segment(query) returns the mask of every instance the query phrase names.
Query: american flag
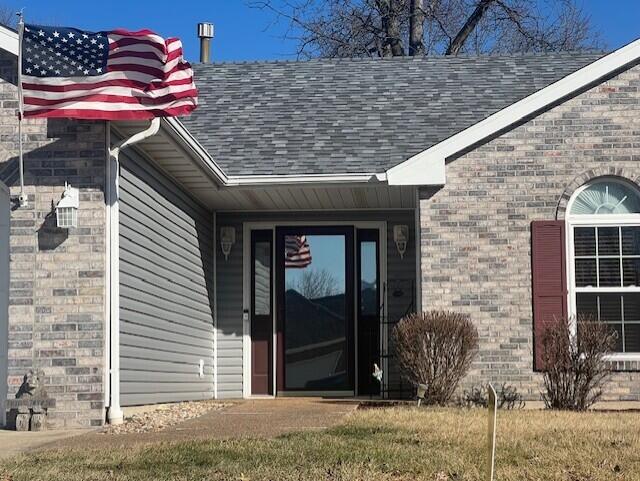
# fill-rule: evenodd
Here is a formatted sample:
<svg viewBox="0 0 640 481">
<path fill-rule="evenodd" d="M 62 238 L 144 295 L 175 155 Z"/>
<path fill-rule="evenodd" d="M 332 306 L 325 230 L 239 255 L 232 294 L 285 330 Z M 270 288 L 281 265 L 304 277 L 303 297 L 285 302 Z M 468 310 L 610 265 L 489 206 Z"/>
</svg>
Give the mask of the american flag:
<svg viewBox="0 0 640 481">
<path fill-rule="evenodd" d="M 285 268 L 304 268 L 311 264 L 312 260 L 309 244 L 305 236 L 286 235 L 285 238 Z"/>
<path fill-rule="evenodd" d="M 23 108 L 25 117 L 62 117 L 110 120 L 140 119 L 188 114 L 197 107 L 197 93 L 190 64 L 184 60 L 181 41 L 175 38 L 165 40 L 149 30 L 132 31 L 120 30 L 96 32 L 83 31 L 74 28 L 25 25 L 22 40 L 22 70 Z"/>
</svg>

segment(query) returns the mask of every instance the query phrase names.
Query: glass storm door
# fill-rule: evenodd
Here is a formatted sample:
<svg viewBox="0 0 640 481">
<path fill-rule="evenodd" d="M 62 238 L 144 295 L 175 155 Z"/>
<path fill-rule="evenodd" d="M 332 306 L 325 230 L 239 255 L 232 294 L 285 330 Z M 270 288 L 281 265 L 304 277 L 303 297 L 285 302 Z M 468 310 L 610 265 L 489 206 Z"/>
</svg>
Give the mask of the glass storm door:
<svg viewBox="0 0 640 481">
<path fill-rule="evenodd" d="M 251 374 L 251 395 L 266 395 L 273 394 L 272 361 L 273 356 L 272 345 L 273 332 L 272 309 L 272 230 L 261 230 L 251 232 Z"/>
<path fill-rule="evenodd" d="M 354 392 L 353 305 L 353 227 L 287 227 L 277 229 L 276 234 L 278 305 L 278 391 Z"/>
<path fill-rule="evenodd" d="M 380 366 L 380 299 L 379 288 L 380 284 L 379 251 L 379 231 L 375 229 L 358 229 L 357 234 L 357 295 L 358 367 L 358 395 L 378 395 L 380 391 L 380 383 L 373 377 L 374 363 Z"/>
</svg>

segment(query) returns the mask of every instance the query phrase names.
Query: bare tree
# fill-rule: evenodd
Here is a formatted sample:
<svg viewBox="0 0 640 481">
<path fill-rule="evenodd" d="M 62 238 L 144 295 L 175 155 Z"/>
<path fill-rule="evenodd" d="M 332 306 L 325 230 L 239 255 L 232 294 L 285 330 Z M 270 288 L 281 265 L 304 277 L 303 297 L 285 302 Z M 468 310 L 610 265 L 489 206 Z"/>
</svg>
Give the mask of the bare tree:
<svg viewBox="0 0 640 481">
<path fill-rule="evenodd" d="M 337 282 L 334 276 L 326 269 L 311 269 L 303 271 L 295 283 L 291 283 L 287 285 L 287 289 L 294 289 L 308 299 L 317 299 L 334 295 L 339 291 Z"/>
<path fill-rule="evenodd" d="M 247 0 L 250 6 L 271 11 L 277 21 L 288 22 L 287 38 L 298 40 L 298 57 L 348 57 L 359 56 L 386 57 L 390 56 L 474 53 L 538 52 L 600 47 L 598 37 L 588 16 L 575 0 Z"/>
<path fill-rule="evenodd" d="M 0 5 L 0 24 L 6 27 L 15 28 L 17 24 L 17 18 L 16 11 L 9 7 L 4 5 Z"/>
</svg>

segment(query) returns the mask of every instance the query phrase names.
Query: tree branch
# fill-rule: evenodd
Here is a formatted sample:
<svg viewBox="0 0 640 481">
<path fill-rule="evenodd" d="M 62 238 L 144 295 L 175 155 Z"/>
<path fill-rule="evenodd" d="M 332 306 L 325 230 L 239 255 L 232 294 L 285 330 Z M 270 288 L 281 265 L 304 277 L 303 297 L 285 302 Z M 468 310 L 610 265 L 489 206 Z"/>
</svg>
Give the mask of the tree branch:
<svg viewBox="0 0 640 481">
<path fill-rule="evenodd" d="M 465 23 L 453 40 L 444 55 L 457 55 L 463 47 L 470 34 L 472 33 L 480 21 L 491 4 L 495 2 L 495 0 L 480 0 L 472 13 L 467 19 Z"/>
</svg>

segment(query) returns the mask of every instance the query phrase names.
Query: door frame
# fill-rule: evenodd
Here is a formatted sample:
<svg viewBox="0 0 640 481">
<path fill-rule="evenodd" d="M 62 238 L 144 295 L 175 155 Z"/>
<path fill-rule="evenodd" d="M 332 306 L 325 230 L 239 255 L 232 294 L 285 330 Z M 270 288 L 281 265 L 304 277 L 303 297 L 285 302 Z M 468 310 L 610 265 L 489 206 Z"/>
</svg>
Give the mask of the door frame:
<svg viewBox="0 0 640 481">
<path fill-rule="evenodd" d="M 298 226 L 313 227 L 339 226 L 343 227 L 350 226 L 354 228 L 354 250 L 356 245 L 355 229 L 378 229 L 380 234 L 380 279 L 381 289 L 380 299 L 383 309 L 381 314 L 382 318 L 387 318 L 387 295 L 386 291 L 387 275 L 387 221 L 360 221 L 356 220 L 324 221 L 302 221 L 284 220 L 264 222 L 243 222 L 242 235 L 243 261 L 243 312 L 251 312 L 251 230 L 272 230 L 272 260 L 276 261 L 276 242 L 275 235 L 276 227 L 294 227 Z M 272 341 L 273 395 L 253 396 L 251 392 L 251 334 L 250 316 L 243 315 L 243 398 L 274 398 L 277 394 L 277 354 L 278 350 L 277 337 L 277 314 L 278 308 L 275 284 L 275 267 L 272 271 L 274 289 L 272 289 Z M 354 315 L 354 333 L 353 337 L 355 362 L 354 371 L 354 378 L 355 393 L 357 397 L 358 375 L 357 363 L 358 349 L 358 317 Z M 306 391 L 302 395 L 308 396 L 333 395 L 344 393 L 324 391 L 320 392 Z M 388 334 L 384 328 L 385 324 L 380 321 L 380 339 L 386 339 Z M 356 276 L 354 275 L 353 297 L 357 307 Z"/>
</svg>

